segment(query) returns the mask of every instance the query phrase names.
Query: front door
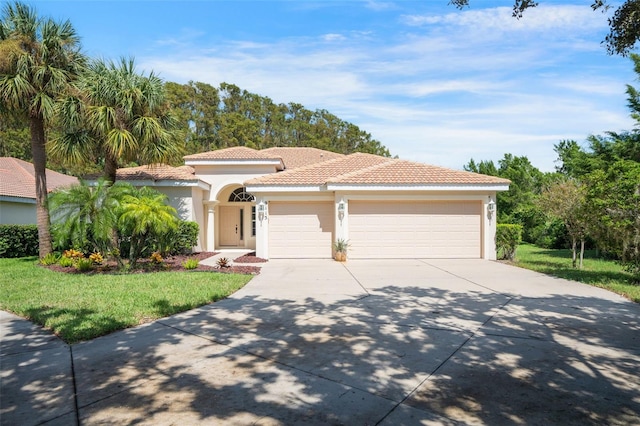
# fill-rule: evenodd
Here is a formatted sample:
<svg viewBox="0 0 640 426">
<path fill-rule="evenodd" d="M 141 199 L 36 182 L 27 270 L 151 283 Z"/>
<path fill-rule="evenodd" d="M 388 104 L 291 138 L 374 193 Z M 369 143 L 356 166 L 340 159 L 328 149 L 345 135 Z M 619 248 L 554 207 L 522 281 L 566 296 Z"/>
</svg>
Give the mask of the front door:
<svg viewBox="0 0 640 426">
<path fill-rule="evenodd" d="M 220 239 L 219 244 L 222 246 L 231 246 L 235 247 L 240 246 L 241 238 L 241 208 L 237 206 L 220 206 Z"/>
</svg>

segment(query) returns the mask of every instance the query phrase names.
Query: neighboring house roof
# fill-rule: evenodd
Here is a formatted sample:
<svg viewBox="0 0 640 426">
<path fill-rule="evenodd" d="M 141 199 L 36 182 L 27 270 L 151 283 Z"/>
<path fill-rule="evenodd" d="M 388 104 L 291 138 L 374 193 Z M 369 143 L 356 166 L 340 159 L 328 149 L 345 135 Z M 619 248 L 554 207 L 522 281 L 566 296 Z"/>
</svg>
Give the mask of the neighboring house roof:
<svg viewBox="0 0 640 426">
<path fill-rule="evenodd" d="M 258 186 L 276 186 L 323 185 L 327 184 L 340 185 L 430 185 L 507 185 L 510 181 L 501 178 L 456 170 L 403 160 L 388 158 L 370 154 L 356 153 L 343 157 L 275 174 L 267 175 L 247 181 L 245 185 Z"/>
<path fill-rule="evenodd" d="M 345 158 L 344 154 L 337 153 L 310 147 L 274 147 L 260 150 L 260 152 L 281 158 L 285 166 L 285 170 L 292 169 L 318 163 L 337 158 Z"/>
<path fill-rule="evenodd" d="M 0 196 L 36 199 L 35 186 L 35 171 L 32 163 L 11 157 L 0 157 Z M 58 188 L 72 185 L 78 183 L 78 178 L 46 169 L 47 189 L 50 192 Z"/>
</svg>

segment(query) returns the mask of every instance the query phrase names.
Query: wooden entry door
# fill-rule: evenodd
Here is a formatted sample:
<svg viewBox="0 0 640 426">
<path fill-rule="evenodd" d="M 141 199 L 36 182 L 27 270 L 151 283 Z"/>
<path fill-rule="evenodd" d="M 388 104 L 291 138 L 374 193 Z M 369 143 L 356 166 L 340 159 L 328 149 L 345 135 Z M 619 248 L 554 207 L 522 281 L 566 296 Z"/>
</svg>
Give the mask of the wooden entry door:
<svg viewBox="0 0 640 426">
<path fill-rule="evenodd" d="M 236 247 L 240 245 L 241 239 L 241 215 L 242 209 L 237 206 L 220 206 L 220 219 L 219 223 L 220 227 L 220 238 L 219 242 L 220 246 L 231 246 Z"/>
</svg>

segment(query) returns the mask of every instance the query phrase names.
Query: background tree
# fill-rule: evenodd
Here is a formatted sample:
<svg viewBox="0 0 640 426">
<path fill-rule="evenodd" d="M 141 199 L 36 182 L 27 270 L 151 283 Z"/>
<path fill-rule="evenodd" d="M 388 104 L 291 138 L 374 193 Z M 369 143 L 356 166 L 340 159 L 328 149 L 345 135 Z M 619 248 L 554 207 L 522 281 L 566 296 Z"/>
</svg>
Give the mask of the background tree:
<svg viewBox="0 0 640 426">
<path fill-rule="evenodd" d="M 39 19 L 35 10 L 26 4 L 18 2 L 5 5 L 0 20 L 0 112 L 4 117 L 7 112 L 11 112 L 29 124 L 31 147 L 31 155 L 35 172 L 36 209 L 39 243 L 39 256 L 44 257 L 52 251 L 49 214 L 47 204 L 46 168 L 47 164 L 45 127 L 53 117 L 57 98 L 68 90 L 85 65 L 85 58 L 80 52 L 80 41 L 70 21 L 57 22 L 52 19 Z"/>
<path fill-rule="evenodd" d="M 590 224 L 590 229 L 600 247 L 617 256 L 626 269 L 633 273 L 636 279 L 640 283 L 640 163 L 629 160 L 620 160 L 606 170 L 597 170 L 588 176 L 587 202 L 594 216 L 594 220 Z"/>
<path fill-rule="evenodd" d="M 606 47 L 609 54 L 617 54 L 625 56 L 633 49 L 636 43 L 640 38 L 640 0 L 627 0 L 620 4 L 608 20 L 610 30 L 603 43 Z M 517 18 L 521 18 L 526 10 L 537 6 L 539 1 L 533 0 L 513 0 L 513 16 Z M 607 0 L 590 0 L 592 9 L 606 11 L 612 7 Z M 460 9 L 469 6 L 470 0 L 450 0 L 450 3 Z"/>
<path fill-rule="evenodd" d="M 313 147 L 346 154 L 354 152 L 364 152 L 386 156 L 390 156 L 389 150 L 378 141 L 373 139 L 370 134 L 322 109 L 312 111 L 297 103 L 276 104 L 270 98 L 254 94 L 229 83 L 221 83 L 220 87 L 216 88 L 205 83 L 191 82 L 185 85 L 166 83 L 168 97 L 174 110 L 174 115 L 179 118 L 179 130 L 185 136 L 187 152 L 199 152 L 234 146 L 245 146 L 257 149 L 272 147 Z"/>
<path fill-rule="evenodd" d="M 580 243 L 579 268 L 582 269 L 583 263 L 585 244 L 589 222 L 589 213 L 586 201 L 585 192 L 585 188 L 575 180 L 569 179 L 562 179 L 552 183 L 544 188 L 539 198 L 539 203 L 543 211 L 550 215 L 559 218 L 564 224 L 571 241 L 572 257 L 572 264 L 575 269 L 578 263 L 577 248 L 578 241 Z"/>
<path fill-rule="evenodd" d="M 97 61 L 92 62 L 79 84 L 79 92 L 66 98 L 60 105 L 60 123 L 62 135 L 52 141 L 51 152 L 58 158 L 73 163 L 104 163 L 104 178 L 115 183 L 117 166 L 132 162 L 139 164 L 170 163 L 180 159 L 182 145 L 175 130 L 175 122 L 166 99 L 163 81 L 151 72 L 147 77 L 136 72 L 133 59 L 122 59 L 120 63 Z"/>
</svg>

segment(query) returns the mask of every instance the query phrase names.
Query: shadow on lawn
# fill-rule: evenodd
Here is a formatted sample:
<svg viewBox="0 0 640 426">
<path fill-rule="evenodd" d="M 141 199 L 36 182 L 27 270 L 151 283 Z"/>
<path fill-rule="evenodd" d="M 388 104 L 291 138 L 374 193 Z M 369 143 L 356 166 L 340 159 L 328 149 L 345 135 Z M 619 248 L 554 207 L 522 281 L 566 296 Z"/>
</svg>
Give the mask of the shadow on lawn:
<svg viewBox="0 0 640 426">
<path fill-rule="evenodd" d="M 133 329 L 126 330 L 73 346 L 80 423 L 217 424 L 417 424 L 424 420 L 449 425 L 464 423 L 499 424 L 631 424 L 640 416 L 637 369 L 640 358 L 640 306 L 590 297 L 511 298 L 467 283 L 465 289 L 449 290 L 445 282 L 406 287 L 393 278 L 366 297 L 327 302 L 311 298 L 301 301 L 246 296 L 226 300 Z"/>
</svg>

